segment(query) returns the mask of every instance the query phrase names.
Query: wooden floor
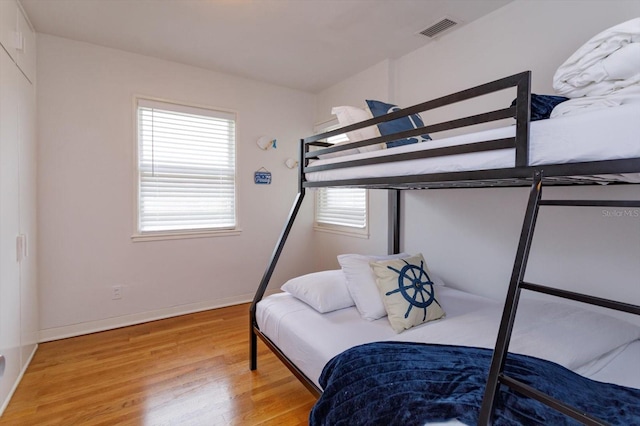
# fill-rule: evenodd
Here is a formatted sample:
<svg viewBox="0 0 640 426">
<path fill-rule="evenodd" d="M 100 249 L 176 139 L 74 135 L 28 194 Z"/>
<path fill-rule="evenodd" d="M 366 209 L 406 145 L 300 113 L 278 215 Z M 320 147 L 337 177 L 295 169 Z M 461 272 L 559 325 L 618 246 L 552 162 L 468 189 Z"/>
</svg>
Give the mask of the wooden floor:
<svg viewBox="0 0 640 426">
<path fill-rule="evenodd" d="M 258 371 L 250 371 L 248 357 L 248 305 L 239 305 L 83 336 L 41 344 L 24 377 L 0 421 L 0 425 L 267 425 L 305 425 L 315 399 L 260 341 Z"/>
</svg>

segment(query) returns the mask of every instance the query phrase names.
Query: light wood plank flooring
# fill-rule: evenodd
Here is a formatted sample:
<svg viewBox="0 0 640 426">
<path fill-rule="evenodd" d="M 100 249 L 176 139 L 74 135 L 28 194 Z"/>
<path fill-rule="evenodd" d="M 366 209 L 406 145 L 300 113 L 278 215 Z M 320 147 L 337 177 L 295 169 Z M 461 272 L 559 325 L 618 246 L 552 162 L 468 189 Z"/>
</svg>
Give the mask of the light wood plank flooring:
<svg viewBox="0 0 640 426">
<path fill-rule="evenodd" d="M 239 305 L 103 332 L 41 344 L 24 377 L 0 421 L 0 425 L 265 425 L 305 425 L 315 399 L 260 341 L 258 371 L 249 371 L 248 350 L 249 325 L 248 305 Z"/>
</svg>

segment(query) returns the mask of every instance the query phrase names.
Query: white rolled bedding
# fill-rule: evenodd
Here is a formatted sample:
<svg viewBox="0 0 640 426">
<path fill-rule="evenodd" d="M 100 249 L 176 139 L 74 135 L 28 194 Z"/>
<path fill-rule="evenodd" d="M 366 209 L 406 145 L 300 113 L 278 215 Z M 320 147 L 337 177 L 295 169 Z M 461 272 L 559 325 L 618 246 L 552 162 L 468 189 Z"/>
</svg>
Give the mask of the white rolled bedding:
<svg viewBox="0 0 640 426">
<path fill-rule="evenodd" d="M 592 96 L 610 95 L 620 90 L 640 82 L 640 18 L 636 18 L 607 29 L 594 36 L 572 54 L 557 70 L 554 76 L 553 85 L 557 94 L 573 98 Z"/>
</svg>

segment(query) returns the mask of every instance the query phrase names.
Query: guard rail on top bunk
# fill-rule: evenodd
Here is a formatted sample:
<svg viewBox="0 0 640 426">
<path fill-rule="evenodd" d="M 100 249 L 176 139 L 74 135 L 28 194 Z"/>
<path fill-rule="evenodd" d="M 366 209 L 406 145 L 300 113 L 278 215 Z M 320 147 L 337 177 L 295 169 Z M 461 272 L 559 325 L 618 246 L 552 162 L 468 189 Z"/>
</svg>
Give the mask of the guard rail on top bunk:
<svg viewBox="0 0 640 426">
<path fill-rule="evenodd" d="M 406 189 L 448 187 L 494 186 L 504 179 L 516 178 L 510 182 L 506 182 L 508 186 L 521 185 L 526 183 L 517 182 L 518 178 L 530 178 L 530 173 L 515 175 L 498 170 L 489 170 L 465 172 L 441 173 L 396 177 L 369 178 L 339 181 L 306 182 L 305 173 L 311 172 L 417 159 L 449 156 L 459 154 L 514 148 L 516 168 L 529 166 L 529 135 L 531 90 L 531 72 L 527 71 L 419 104 L 348 126 L 306 138 L 301 141 L 300 182 L 300 189 L 315 187 L 350 186 L 373 188 L 389 188 Z M 341 162 L 319 166 L 314 166 L 310 161 L 318 156 L 416 136 L 463 128 L 515 117 L 516 123 L 515 137 L 471 143 L 455 146 L 433 149 L 426 151 L 386 155 L 382 157 Z M 382 136 L 338 146 L 324 142 L 327 138 L 355 130 L 435 109 L 515 87 L 516 91 L 516 105 L 509 107 Z"/>
<path fill-rule="evenodd" d="M 287 219 L 256 292 L 250 308 L 250 369 L 257 369 L 257 336 L 265 343 L 312 393 L 318 395 L 322 392 L 260 331 L 255 317 L 257 304 L 263 297 L 304 198 L 306 188 L 329 187 L 353 187 L 391 189 L 389 196 L 389 228 L 390 236 L 389 253 L 400 252 L 400 189 L 500 187 L 527 186 L 531 184 L 534 174 L 544 169 L 543 178 L 544 183 L 565 185 L 579 183 L 595 183 L 589 179 L 582 179 L 581 176 L 629 173 L 640 173 L 640 158 L 583 162 L 534 166 L 529 166 L 529 134 L 531 103 L 531 72 L 527 71 L 504 78 L 351 125 L 300 140 L 299 177 L 298 191 Z M 505 149 L 514 149 L 514 167 L 493 169 L 397 176 L 309 182 L 305 179 L 306 173 L 332 169 L 347 168 L 372 164 L 391 164 L 400 161 Z M 310 161 L 320 155 L 427 134 L 457 129 L 500 120 L 515 117 L 515 136 L 511 137 L 415 152 L 386 155 L 381 157 L 345 161 L 317 166 Z M 370 139 L 337 146 L 324 142 L 330 137 L 479 97 L 514 87 L 516 92 L 516 106 L 495 110 Z"/>
</svg>

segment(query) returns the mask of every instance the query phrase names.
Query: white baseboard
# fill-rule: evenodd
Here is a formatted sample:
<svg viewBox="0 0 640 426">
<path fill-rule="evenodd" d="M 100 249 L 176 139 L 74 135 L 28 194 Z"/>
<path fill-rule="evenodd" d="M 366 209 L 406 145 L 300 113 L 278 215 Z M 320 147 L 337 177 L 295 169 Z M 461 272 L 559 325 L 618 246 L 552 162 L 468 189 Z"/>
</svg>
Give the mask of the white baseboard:
<svg viewBox="0 0 640 426">
<path fill-rule="evenodd" d="M 23 366 L 18 377 L 17 378 L 11 390 L 0 408 L 0 418 L 1 418 L 11 399 L 23 377 L 34 356 L 37 349 L 39 345 L 36 344 L 29 357 L 25 364 Z"/>
<path fill-rule="evenodd" d="M 46 342 L 124 327 L 128 326 L 187 314 L 245 303 L 249 302 L 253 300 L 253 296 L 248 294 L 221 299 L 213 301 L 200 302 L 127 315 L 65 326 L 40 330 L 39 337 L 39 342 Z M 264 295 L 273 294 L 280 290 L 269 290 Z"/>
</svg>

